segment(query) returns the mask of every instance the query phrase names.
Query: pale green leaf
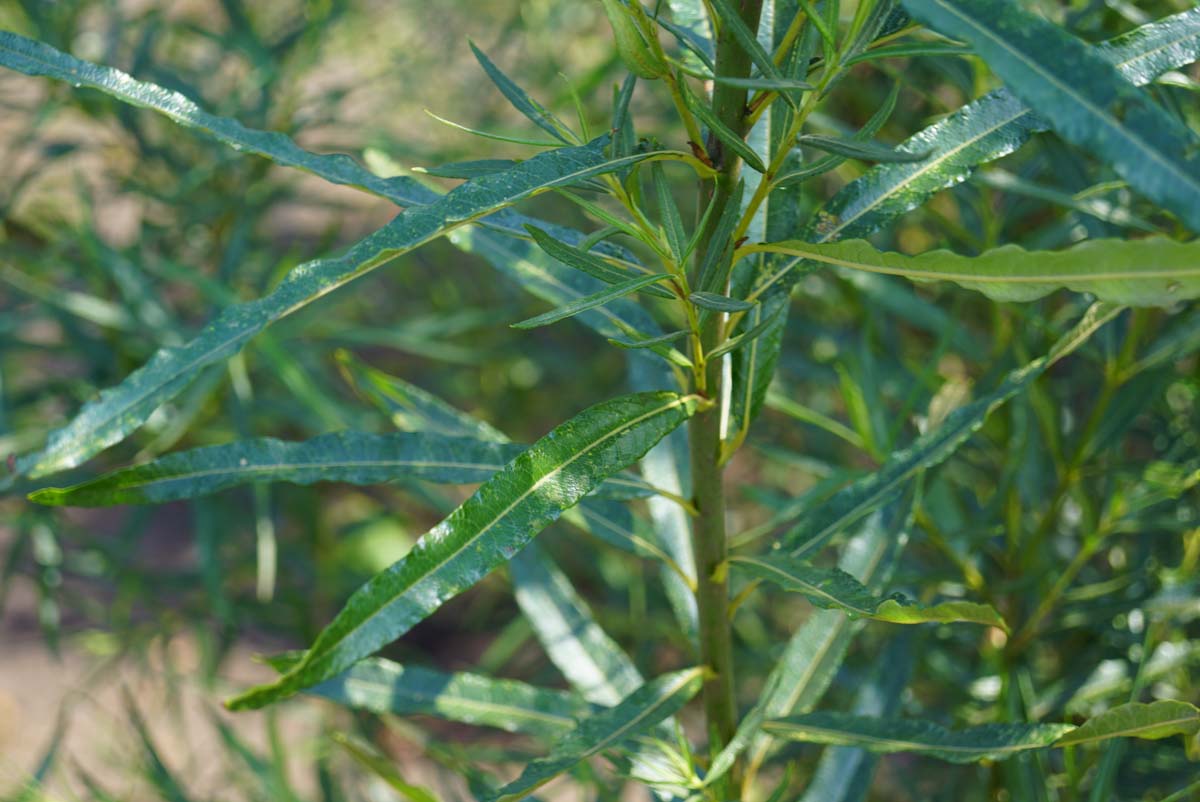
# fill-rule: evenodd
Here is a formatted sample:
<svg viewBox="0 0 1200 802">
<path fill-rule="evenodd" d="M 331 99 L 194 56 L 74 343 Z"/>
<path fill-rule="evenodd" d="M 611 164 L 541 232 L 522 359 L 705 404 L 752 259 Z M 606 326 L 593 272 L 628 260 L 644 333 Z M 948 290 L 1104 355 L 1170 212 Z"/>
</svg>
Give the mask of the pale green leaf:
<svg viewBox="0 0 1200 802">
<path fill-rule="evenodd" d="M 850 574 L 839 569 L 822 569 L 783 555 L 772 555 L 767 557 L 735 556 L 730 559 L 731 565 L 756 578 L 769 581 L 789 591 L 801 594 L 818 608 L 839 610 L 855 618 L 866 618 L 900 624 L 941 623 L 964 622 L 998 627 L 1007 631 L 1008 627 L 995 609 L 988 605 L 966 602 L 954 601 L 925 606 L 907 600 L 900 596 L 878 597 Z"/>
<path fill-rule="evenodd" d="M 417 666 L 407 666 L 379 658 L 366 658 L 343 673 L 306 689 L 306 693 L 325 698 L 347 707 L 381 714 L 410 715 L 427 715 L 455 722 L 556 739 L 574 728 L 578 720 L 592 712 L 592 707 L 575 694 L 530 685 L 515 680 L 499 679 L 471 673 L 445 673 Z M 281 671 L 297 661 L 271 661 Z"/>
<path fill-rule="evenodd" d="M 487 802 L 511 802 L 522 799 L 557 776 L 586 760 L 645 732 L 680 709 L 701 688 L 704 673 L 702 668 L 692 668 L 659 677 L 638 689 L 616 706 L 585 719 L 546 757 L 529 764 L 518 778 L 501 789 Z"/>
<path fill-rule="evenodd" d="M 541 551 L 535 541 L 508 562 L 516 600 L 547 654 L 573 687 L 586 701 L 605 706 L 614 706 L 643 684 L 643 678 L 624 651 L 599 627 L 586 603 L 577 593 L 566 576 Z"/>
<path fill-rule="evenodd" d="M 576 315 L 588 310 L 599 307 L 649 286 L 671 278 L 670 274 L 663 273 L 642 276 L 624 281 L 613 285 L 609 288 L 582 298 L 543 314 L 512 324 L 512 328 L 527 329 L 545 326 Z"/>
<path fill-rule="evenodd" d="M 68 488 L 45 487 L 30 494 L 30 501 L 55 506 L 107 506 L 123 504 L 150 504 L 206 496 L 225 489 L 252 483 L 285 482 L 305 485 L 326 480 L 369 485 L 411 478 L 442 483 L 469 484 L 482 483 L 525 450 L 521 445 L 425 433 L 400 433 L 378 434 L 348 431 L 319 436 L 308 441 L 289 442 L 271 438 L 257 438 L 174 453 L 141 465 L 125 468 Z"/>
<path fill-rule="evenodd" d="M 251 690 L 228 702 L 232 709 L 257 708 L 330 678 L 403 634 L 450 598 L 467 589 L 519 551 L 539 532 L 609 476 L 629 466 L 695 411 L 698 399 L 669 392 L 651 392 L 620 397 L 591 407 L 550 432 L 481 486 L 478 491 L 435 528 L 421 538 L 408 555 L 361 587 L 308 651 L 303 661 L 274 683 Z"/>
<path fill-rule="evenodd" d="M 929 721 L 875 718 L 850 714 L 818 712 L 764 722 L 764 730 L 777 737 L 795 741 L 857 747 L 880 753 L 910 753 L 924 755 L 955 763 L 966 763 L 984 760 L 1003 760 L 1024 751 L 1048 747 L 1073 727 L 1063 724 L 988 724 L 961 730 L 949 730 Z"/>
<path fill-rule="evenodd" d="M 902 0 L 909 13 L 944 34 L 968 42 L 1015 94 L 1046 119 L 1064 139 L 1085 149 L 1113 167 L 1133 188 L 1176 214 L 1192 230 L 1200 233 L 1200 137 L 1132 84 L 1101 52 L 1011 0 Z"/>
<path fill-rule="evenodd" d="M 1092 743 L 1120 737 L 1131 737 L 1143 739 L 1158 739 L 1179 735 L 1190 735 L 1200 732 L 1200 709 L 1186 702 L 1173 700 L 1161 700 L 1149 703 L 1132 702 L 1115 707 L 1090 719 L 1055 742 L 1054 746 L 1071 746 Z"/>
<path fill-rule="evenodd" d="M 1089 293 L 1103 301 L 1134 306 L 1167 305 L 1200 297 L 1200 242 L 1183 243 L 1160 237 L 1137 240 L 1106 239 L 1086 241 L 1059 251 L 1029 251 L 1012 244 L 989 250 L 975 257 L 964 256 L 943 250 L 932 251 L 913 256 L 877 250 L 864 239 L 814 245 L 800 240 L 751 246 L 745 252 L 763 251 L 801 257 L 813 262 L 866 272 L 899 276 L 918 281 L 940 280 L 953 282 L 999 301 L 1033 301 L 1061 288 Z"/>
<path fill-rule="evenodd" d="M 143 424 L 156 408 L 182 390 L 206 366 L 237 353 L 245 343 L 269 325 L 394 258 L 485 215 L 542 192 L 590 176 L 618 169 L 645 156 L 613 160 L 605 158 L 603 139 L 582 147 L 560 149 L 537 155 L 508 171 L 467 182 L 430 204 L 408 208 L 387 225 L 356 243 L 343 256 L 312 261 L 294 268 L 272 292 L 258 300 L 228 307 L 192 341 L 180 346 L 161 349 L 146 364 L 86 405 L 69 424 L 51 434 L 43 450 L 18 459 L 17 472 L 34 478 L 75 466 L 121 439 Z"/>
</svg>

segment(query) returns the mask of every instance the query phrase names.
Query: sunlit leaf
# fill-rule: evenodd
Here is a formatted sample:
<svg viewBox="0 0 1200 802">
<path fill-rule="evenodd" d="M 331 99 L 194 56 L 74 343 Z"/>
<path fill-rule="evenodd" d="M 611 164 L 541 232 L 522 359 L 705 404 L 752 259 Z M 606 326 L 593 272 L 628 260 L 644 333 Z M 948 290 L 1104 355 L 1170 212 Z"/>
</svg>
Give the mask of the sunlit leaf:
<svg viewBox="0 0 1200 802">
<path fill-rule="evenodd" d="M 331 624 L 320 634 L 302 662 L 272 684 L 253 689 L 228 702 L 232 709 L 258 708 L 338 674 L 410 629 L 455 595 L 467 589 L 511 557 L 544 528 L 606 478 L 628 466 L 696 410 L 697 398 L 666 392 L 651 392 L 620 397 L 594 406 L 556 428 L 482 485 L 476 493 L 417 543 L 407 556 L 369 581 L 354 594 Z"/>
</svg>

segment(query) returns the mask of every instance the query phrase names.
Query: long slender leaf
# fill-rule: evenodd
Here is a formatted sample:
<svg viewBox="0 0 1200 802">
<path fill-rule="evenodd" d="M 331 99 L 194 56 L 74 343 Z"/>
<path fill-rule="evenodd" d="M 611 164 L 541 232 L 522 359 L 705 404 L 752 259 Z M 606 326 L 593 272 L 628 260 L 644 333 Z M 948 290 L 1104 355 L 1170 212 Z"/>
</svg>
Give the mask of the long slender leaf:
<svg viewBox="0 0 1200 802">
<path fill-rule="evenodd" d="M 991 724 L 953 731 L 927 721 L 896 719 L 888 720 L 850 714 L 818 712 L 765 722 L 764 730 L 777 737 L 797 741 L 863 748 L 873 752 L 887 753 L 904 752 L 925 755 L 956 763 L 965 763 L 983 760 L 1003 760 L 1025 751 L 1049 746 L 1072 727 L 1064 724 Z"/>
<path fill-rule="evenodd" d="M 626 654 L 596 623 L 587 605 L 575 591 L 567 577 L 541 552 L 536 542 L 530 544 L 509 562 L 517 602 L 552 661 L 585 700 L 604 706 L 614 706 L 643 684 L 643 678 Z"/>
<path fill-rule="evenodd" d="M 704 673 L 702 668 L 692 668 L 662 676 L 646 684 L 630 695 L 617 706 L 586 719 L 546 757 L 529 764 L 518 778 L 501 789 L 487 802 L 506 802 L 522 799 L 557 776 L 583 761 L 646 731 L 681 708 L 701 688 Z"/>
<path fill-rule="evenodd" d="M 405 666 L 380 658 L 369 658 L 361 661 L 342 674 L 308 688 L 305 692 L 351 708 L 400 715 L 427 715 L 451 721 L 556 739 L 573 729 L 579 719 L 589 714 L 593 708 L 575 694 L 534 686 L 513 680 L 497 679 L 473 673 L 445 673 L 417 666 Z M 293 660 L 272 660 L 277 669 L 284 670 L 294 665 L 302 655 Z"/>
<path fill-rule="evenodd" d="M 324 480 L 371 485 L 408 478 L 444 483 L 469 484 L 484 482 L 524 450 L 524 446 L 468 438 L 419 433 L 373 434 L 347 431 L 320 436 L 309 441 L 289 442 L 271 438 L 256 438 L 175 453 L 142 465 L 126 468 L 68 488 L 47 487 L 30 493 L 30 501 L 54 506 L 107 506 L 125 504 L 153 504 L 208 495 L 247 483 L 284 482 L 307 485 Z"/>
<path fill-rule="evenodd" d="M 928 606 L 920 605 L 898 596 L 878 597 L 850 574 L 839 569 L 822 569 L 782 555 L 768 557 L 736 556 L 730 559 L 731 565 L 754 577 L 772 582 L 789 591 L 799 593 L 819 608 L 839 610 L 855 618 L 866 618 L 900 624 L 967 622 L 998 627 L 1007 631 L 1008 627 L 993 607 L 977 603 L 952 601 Z"/>
<path fill-rule="evenodd" d="M 796 556 L 811 552 L 849 524 L 859 519 L 898 494 L 905 483 L 920 471 L 941 463 L 950 456 L 980 427 L 994 410 L 1025 389 L 1053 364 L 1080 346 L 1098 329 L 1118 314 L 1122 308 L 1099 303 L 1092 306 L 1077 325 L 1056 342 L 1047 354 L 1010 373 L 993 392 L 951 412 L 939 427 L 923 434 L 911 446 L 894 452 L 879 470 L 849 485 L 799 522 L 781 539 L 782 544 Z"/>
<path fill-rule="evenodd" d="M 567 127 L 540 104 L 535 101 L 522 89 L 498 68 L 473 42 L 469 42 L 470 47 L 477 60 L 488 76 L 514 107 L 540 128 L 565 144 L 572 144 L 562 133 Z"/>
<path fill-rule="evenodd" d="M 670 278 L 670 273 L 642 276 L 627 280 L 594 294 L 577 300 L 546 313 L 512 324 L 513 328 L 528 329 L 548 325 L 579 314 L 590 309 L 602 306 L 610 302 L 635 292 L 643 288 Z"/>
<path fill-rule="evenodd" d="M 302 169 L 331 182 L 361 188 L 405 206 L 426 202 L 423 198 L 428 191 L 408 177 L 379 178 L 344 154 L 317 155 L 300 148 L 286 134 L 249 129 L 236 121 L 208 113 L 187 97 L 151 83 L 138 81 L 124 72 L 78 59 L 45 44 L 7 31 L 0 31 L 0 65 L 33 76 L 43 76 L 102 91 L 126 103 L 162 113 L 173 121 L 241 151 L 264 156 L 282 165 Z"/>
<path fill-rule="evenodd" d="M 535 226 L 528 226 L 529 232 L 538 246 L 550 256 L 560 262 L 601 280 L 608 284 L 616 284 L 630 279 L 634 275 L 611 264 L 594 254 L 569 245 L 556 239 L 545 231 Z M 668 299 L 676 297 L 665 288 L 650 285 L 643 289 L 649 294 Z"/>
<path fill-rule="evenodd" d="M 1018 97 L 1051 123 L 1057 133 L 1111 165 L 1132 187 L 1175 214 L 1195 232 L 1200 230 L 1200 137 L 1127 80 L 1103 54 L 1040 16 L 1026 11 L 1013 0 L 902 0 L 910 14 L 949 36 L 967 41 Z"/>
<path fill-rule="evenodd" d="M 302 662 L 272 684 L 253 689 L 228 702 L 232 709 L 257 708 L 329 678 L 398 637 L 438 608 L 445 601 L 474 584 L 526 545 L 534 536 L 606 478 L 628 466 L 696 410 L 697 398 L 668 392 L 650 392 L 620 397 L 594 406 L 553 430 L 480 487 L 478 491 L 419 541 L 407 556 L 369 581 L 355 593 L 332 623 L 320 634 Z"/>
<path fill-rule="evenodd" d="M 312 261 L 294 268 L 274 291 L 258 300 L 228 307 L 194 339 L 182 346 L 162 349 L 119 385 L 101 393 L 99 398 L 87 404 L 69 424 L 52 433 L 44 449 L 17 460 L 17 472 L 35 478 L 74 466 L 120 440 L 144 423 L 153 411 L 183 389 L 204 366 L 229 357 L 264 328 L 394 258 L 489 213 L 549 189 L 589 176 L 615 170 L 640 158 L 606 159 L 603 139 L 582 147 L 557 149 L 534 157 L 511 170 L 467 182 L 431 204 L 409 208 L 382 228 L 352 246 L 343 256 Z"/>
<path fill-rule="evenodd" d="M 1094 294 L 1099 300 L 1128 305 L 1167 305 L 1200 297 L 1200 242 L 1183 243 L 1160 237 L 1138 240 L 1105 239 L 1089 240 L 1060 251 L 1028 251 L 1016 245 L 1006 245 L 970 258 L 940 249 L 915 256 L 881 252 L 863 239 L 817 245 L 798 240 L 750 247 L 747 252 L 765 251 L 797 256 L 819 263 L 867 272 L 900 276 L 918 281 L 937 280 L 951 281 L 1000 301 L 1032 301 L 1061 288 Z"/>
</svg>

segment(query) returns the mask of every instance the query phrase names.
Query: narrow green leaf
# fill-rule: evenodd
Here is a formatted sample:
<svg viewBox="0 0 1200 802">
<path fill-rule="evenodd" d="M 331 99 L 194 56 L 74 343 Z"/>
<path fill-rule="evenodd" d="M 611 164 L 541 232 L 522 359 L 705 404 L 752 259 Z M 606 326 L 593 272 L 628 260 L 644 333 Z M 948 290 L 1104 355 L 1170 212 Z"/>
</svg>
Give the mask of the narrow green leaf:
<svg viewBox="0 0 1200 802">
<path fill-rule="evenodd" d="M 1144 739 L 1158 739 L 1179 735 L 1190 735 L 1200 732 L 1200 708 L 1183 701 L 1160 700 L 1149 703 L 1129 703 L 1117 706 L 1092 718 L 1055 741 L 1054 746 L 1071 746 L 1098 742 L 1114 738 L 1129 737 Z"/>
<path fill-rule="evenodd" d="M 856 160 L 884 163 L 907 163 L 921 161 L 929 157 L 929 151 L 917 152 L 901 150 L 868 140 L 849 139 L 820 135 L 803 135 L 798 140 L 798 144 Z"/>
<path fill-rule="evenodd" d="M 410 478 L 442 483 L 471 484 L 483 482 L 525 450 L 522 445 L 426 433 L 400 433 L 378 434 L 348 431 L 323 435 L 303 442 L 289 442 L 271 438 L 257 438 L 178 452 L 144 464 L 127 468 L 66 488 L 45 487 L 28 495 L 36 503 L 58 506 L 109 506 L 123 504 L 154 504 L 209 495 L 225 489 L 251 483 L 286 482 L 303 485 L 323 481 L 375 484 Z"/>
<path fill-rule="evenodd" d="M 974 54 L 974 50 L 969 46 L 960 45 L 947 42 L 908 42 L 871 49 L 844 61 L 842 66 L 849 67 L 858 63 L 896 57 L 937 56 L 969 56 Z"/>
<path fill-rule="evenodd" d="M 675 341 L 689 334 L 689 330 L 677 330 L 660 335 L 656 337 L 636 341 L 615 339 L 610 339 L 609 342 L 619 347 L 627 349 L 642 349 L 670 343 Z"/>
<path fill-rule="evenodd" d="M 1117 315 L 1123 308 L 1095 303 L 1077 324 L 1054 345 L 1047 354 L 1008 374 L 1003 382 L 991 393 L 951 412 L 940 426 L 922 435 L 908 447 L 894 452 L 877 471 L 849 485 L 800 521 L 780 541 L 796 557 L 812 551 L 848 525 L 859 519 L 900 492 L 904 484 L 920 471 L 941 463 L 954 453 L 969 437 L 981 427 L 991 412 L 1025 389 L 1053 364 L 1082 345 L 1094 332 Z"/>
<path fill-rule="evenodd" d="M 441 116 L 425 108 L 426 115 L 438 122 L 449 127 L 474 136 L 495 141 L 524 145 L 535 147 L 550 148 L 556 147 L 558 143 L 554 141 L 547 141 L 516 135 L 505 134 L 473 128 Z"/>
<path fill-rule="evenodd" d="M 508 562 L 516 600 L 547 654 L 577 692 L 587 701 L 609 707 L 614 706 L 643 684 L 643 678 L 624 651 L 599 627 L 586 603 L 577 593 L 566 576 L 544 555 L 535 541 Z"/>
<path fill-rule="evenodd" d="M 483 159 L 448 163 L 432 167 L 412 168 L 416 172 L 435 177 L 457 179 L 472 179 L 510 169 L 519 162 L 509 159 Z"/>
<path fill-rule="evenodd" d="M 141 82 L 118 70 L 77 59 L 46 44 L 6 31 L 0 31 L 0 65 L 33 76 L 43 76 L 99 90 L 129 104 L 160 112 L 175 122 L 231 146 L 237 150 L 265 156 L 282 165 L 302 169 L 334 183 L 362 188 L 402 205 L 417 203 L 425 190 L 409 177 L 379 178 L 344 154 L 319 155 L 303 150 L 284 134 L 250 129 L 233 120 L 208 113 L 185 96 L 151 83 Z"/>
<path fill-rule="evenodd" d="M 708 105 L 694 95 L 690 89 L 684 83 L 681 87 L 688 108 L 717 138 L 741 158 L 746 164 L 759 173 L 766 174 L 766 167 L 756 153 L 743 139 L 730 129 L 716 116 Z"/>
<path fill-rule="evenodd" d="M 498 68 L 474 43 L 469 41 L 469 45 L 475 57 L 488 76 L 515 108 L 540 128 L 565 144 L 573 144 L 562 132 L 570 129 L 549 111 L 532 99 L 529 95 Z"/>
<path fill-rule="evenodd" d="M 512 324 L 512 328 L 529 329 L 548 325 L 573 316 L 590 309 L 601 306 L 651 285 L 671 278 L 671 274 L 663 273 L 637 277 L 612 286 L 611 288 L 580 299 L 546 313 Z"/>
<path fill-rule="evenodd" d="M 813 262 L 867 272 L 900 276 L 917 281 L 940 280 L 953 282 L 999 301 L 1033 301 L 1061 288 L 1093 294 L 1100 300 L 1134 306 L 1167 305 L 1200 297 L 1200 241 L 1183 243 L 1161 237 L 1137 240 L 1107 239 L 1085 241 L 1060 251 L 1028 251 L 1012 243 L 969 258 L 943 249 L 914 256 L 878 251 L 864 239 L 814 245 L 800 240 L 751 246 L 746 252 L 764 251 L 802 257 Z"/>
<path fill-rule="evenodd" d="M 778 78 L 742 78 L 702 74 L 697 76 L 707 81 L 752 90 L 784 91 L 789 90 L 810 90 L 816 88 L 809 82 L 796 79 Z"/>
<path fill-rule="evenodd" d="M 711 292 L 697 291 L 689 294 L 689 300 L 697 306 L 711 311 L 722 312 L 743 312 L 754 308 L 754 303 Z"/>
<path fill-rule="evenodd" d="M 591 407 L 553 430 L 480 487 L 477 492 L 416 544 L 409 554 L 359 588 L 333 622 L 318 637 L 302 662 L 274 683 L 248 691 L 228 703 L 231 709 L 257 708 L 330 678 L 409 630 L 447 600 L 470 587 L 516 553 L 540 531 L 609 476 L 629 466 L 696 410 L 697 398 L 669 392 L 651 392 L 620 397 Z"/>
<path fill-rule="evenodd" d="M 711 73 L 715 53 L 713 32 L 707 9 L 703 0 L 668 0 L 673 24 L 665 27 L 687 44 L 683 54 L 686 65 L 693 69 L 706 69 Z M 663 26 L 663 21 L 660 17 L 657 22 Z"/>
<path fill-rule="evenodd" d="M 924 755 L 955 763 L 966 763 L 984 760 L 1004 760 L 1020 752 L 1048 747 L 1073 727 L 1063 724 L 988 724 L 961 730 L 948 730 L 932 722 L 916 720 L 884 719 L 848 714 L 818 712 L 765 722 L 764 730 L 775 736 L 795 741 L 857 747 L 880 753 L 904 752 Z"/>
<path fill-rule="evenodd" d="M 1192 231 L 1200 231 L 1200 138 L 1126 79 L 1105 55 L 1040 16 L 1025 10 L 1013 0 L 902 0 L 909 13 L 948 36 L 967 41 L 1016 95 L 1051 123 L 1058 134 L 1107 163 L 1135 189 L 1176 214 Z"/>
<path fill-rule="evenodd" d="M 583 761 L 644 732 L 679 710 L 701 688 L 704 673 L 702 668 L 692 668 L 659 677 L 638 689 L 615 707 L 598 713 L 584 720 L 546 757 L 529 764 L 518 778 L 501 789 L 487 802 L 511 802 L 522 799 L 557 776 Z"/>
<path fill-rule="evenodd" d="M 682 265 L 687 244 L 687 238 L 682 219 L 671 188 L 661 164 L 654 162 L 651 166 L 651 175 L 662 225 L 666 233 L 669 246 L 677 264 Z"/>
<path fill-rule="evenodd" d="M 545 231 L 535 226 L 528 226 L 528 231 L 539 247 L 551 257 L 568 266 L 579 270 L 608 284 L 615 284 L 632 279 L 636 275 L 614 265 L 597 255 L 555 239 Z M 670 291 L 662 287 L 651 285 L 644 288 L 646 293 L 671 300 L 675 297 Z"/>
<path fill-rule="evenodd" d="M 722 26 L 730 32 L 765 77 L 773 79 L 783 79 L 771 55 L 767 53 L 754 32 L 747 27 L 738 11 L 731 7 L 729 0 L 709 0 L 716 12 Z"/>
<path fill-rule="evenodd" d="M 839 610 L 855 618 L 866 618 L 900 624 L 941 623 L 965 622 L 998 627 L 1008 632 L 1008 627 L 995 609 L 988 605 L 955 601 L 925 606 L 907 600 L 897 594 L 887 597 L 878 597 L 850 574 L 839 569 L 822 569 L 783 555 L 773 555 L 769 557 L 735 556 L 730 559 L 731 565 L 759 579 L 770 581 L 789 591 L 801 594 L 818 608 Z"/>
<path fill-rule="evenodd" d="M 579 719 L 589 714 L 593 708 L 575 694 L 533 686 L 515 680 L 499 679 L 471 673 L 445 673 L 417 666 L 405 666 L 380 658 L 366 658 L 337 676 L 306 689 L 305 693 L 327 699 L 347 707 L 382 714 L 434 716 L 445 720 L 556 739 L 573 729 Z M 295 659 L 271 662 L 282 672 L 303 657 L 301 652 Z"/>
<path fill-rule="evenodd" d="M 729 338 L 722 344 L 708 353 L 707 358 L 713 359 L 735 351 L 753 342 L 772 328 L 779 313 L 778 311 L 775 316 L 756 323 L 748 329 L 737 335 Z"/>
<path fill-rule="evenodd" d="M 312 261 L 294 268 L 272 292 L 258 300 L 228 307 L 192 341 L 180 346 L 160 349 L 146 364 L 84 406 L 71 422 L 51 434 L 43 450 L 18 459 L 16 472 L 34 478 L 76 466 L 94 454 L 119 441 L 144 423 L 156 408 L 185 388 L 204 366 L 230 357 L 264 328 L 394 258 L 492 212 L 542 192 L 593 175 L 608 172 L 647 157 L 643 154 L 613 161 L 604 157 L 602 139 L 583 147 L 559 149 L 538 155 L 508 171 L 467 182 L 430 204 L 408 208 L 387 225 L 355 244 L 343 256 Z"/>
</svg>

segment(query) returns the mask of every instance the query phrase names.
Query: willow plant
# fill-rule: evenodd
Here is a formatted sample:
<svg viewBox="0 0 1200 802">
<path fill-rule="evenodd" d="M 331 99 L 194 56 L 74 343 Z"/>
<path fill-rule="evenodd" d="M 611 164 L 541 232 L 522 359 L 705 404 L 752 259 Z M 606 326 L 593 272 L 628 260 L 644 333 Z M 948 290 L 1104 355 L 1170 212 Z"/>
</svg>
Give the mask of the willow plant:
<svg viewBox="0 0 1200 802">
<path fill-rule="evenodd" d="M 1200 247 L 1187 236 L 1200 230 L 1200 141 L 1178 109 L 1162 106 L 1145 86 L 1200 57 L 1200 12 L 1187 10 L 1094 45 L 1012 0 L 675 0 L 647 9 L 634 0 L 601 0 L 626 77 L 615 89 L 605 130 L 565 120 L 521 88 L 478 49 L 481 68 L 541 136 L 528 158 L 454 163 L 414 176 L 377 176 L 347 156 L 308 153 L 288 138 L 212 115 L 186 97 L 12 33 L 0 33 L 0 65 L 100 90 L 239 149 L 387 199 L 403 211 L 340 255 L 301 264 L 258 300 L 230 305 L 189 341 L 163 349 L 49 436 L 43 448 L 10 461 L 9 486 L 29 487 L 32 501 L 53 505 L 157 504 L 252 483 L 337 481 L 364 484 L 409 480 L 480 486 L 397 562 L 365 583 L 305 651 L 272 659 L 279 678 L 229 699 L 231 710 L 258 709 L 306 692 L 375 712 L 420 713 L 533 735 L 549 748 L 510 781 L 476 786 L 479 799 L 521 800 L 564 772 L 587 777 L 587 759 L 605 753 L 617 769 L 600 787 L 635 779 L 663 799 L 792 799 L 808 781 L 812 799 L 862 798 L 875 765 L 866 753 L 908 752 L 957 763 L 1070 758 L 1073 776 L 1102 796 L 1111 787 L 1112 739 L 1185 737 L 1195 750 L 1200 711 L 1186 699 L 1128 700 L 1085 720 L 1004 719 L 946 729 L 944 712 L 904 718 L 866 699 L 852 713 L 817 709 L 862 621 L 971 629 L 1002 650 L 1028 646 L 1063 588 L 1008 621 L 977 584 L 916 586 L 920 602 L 885 591 L 916 520 L 936 534 L 922 506 L 926 474 L 966 444 L 994 413 L 1106 326 L 1129 326 L 1132 306 L 1184 312 L 1200 294 Z M 269 326 L 397 257 L 441 237 L 482 258 L 552 308 L 513 325 L 526 330 L 574 318 L 626 353 L 637 392 L 598 402 L 527 447 L 408 383 L 341 353 L 338 363 L 363 393 L 391 411 L 402 431 L 390 434 L 342 431 L 295 443 L 261 437 L 179 452 L 60 489 L 44 483 L 130 436 L 207 367 L 229 359 Z M 1054 346 L 1006 373 L 973 399 L 939 393 L 910 444 L 877 454 L 874 467 L 752 531 L 728 531 L 725 472 L 770 396 L 795 287 L 819 270 L 841 281 L 879 275 L 890 302 L 925 303 L 902 281 L 954 283 L 999 302 L 1023 303 L 1074 292 Z M 1133 238 L 1084 238 L 1047 251 L 1006 244 L 969 255 L 939 249 L 910 255 L 879 250 L 865 238 L 1047 130 L 1113 172 L 1117 185 L 1153 208 L 1156 222 Z M 609 544 L 657 562 L 678 629 L 693 646 L 692 664 L 649 679 L 592 618 L 581 598 L 534 538 L 561 515 Z M 475 674 L 449 675 L 372 656 L 501 566 L 508 566 L 519 605 L 574 690 L 568 692 Z M 927 56 L 980 59 L 1003 84 L 892 147 L 875 139 L 895 108 L 895 92 L 863 126 L 837 121 L 837 100 L 865 70 Z M 735 649 L 734 615 L 756 595 L 796 593 L 815 608 L 763 675 Z M 558 194 L 592 221 L 581 229 L 531 217 L 511 208 L 544 192 Z M 782 746 L 796 742 L 856 748 L 829 751 L 815 771 L 779 772 L 802 754 Z M 635 129 L 634 97 L 671 112 L 677 122 L 654 132 Z M 815 196 L 825 179 L 849 164 L 871 165 L 829 198 Z M 1184 453 L 1171 498 L 1194 487 L 1196 454 Z M 838 432 L 836 422 L 800 407 L 802 417 Z M 464 179 L 443 195 L 428 178 Z M 686 427 L 686 446 L 670 435 Z"/>
</svg>

